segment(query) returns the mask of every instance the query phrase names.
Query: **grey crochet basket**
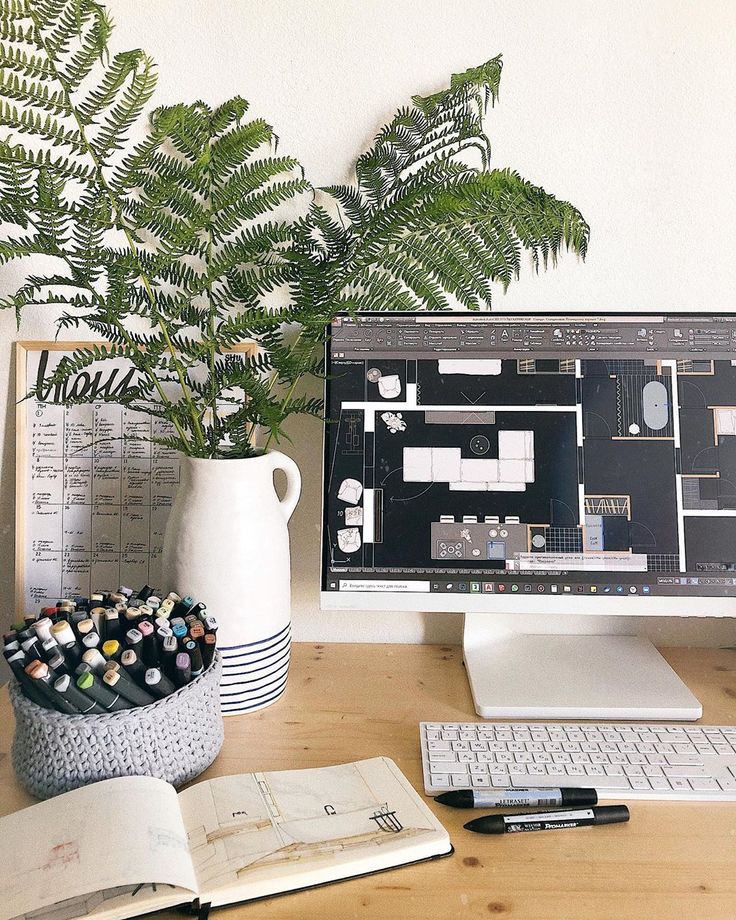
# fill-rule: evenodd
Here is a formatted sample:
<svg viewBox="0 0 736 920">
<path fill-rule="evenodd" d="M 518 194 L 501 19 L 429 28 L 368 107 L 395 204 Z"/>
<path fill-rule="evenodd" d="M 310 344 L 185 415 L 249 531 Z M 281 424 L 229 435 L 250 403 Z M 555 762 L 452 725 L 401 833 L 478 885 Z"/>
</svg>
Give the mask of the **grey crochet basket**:
<svg viewBox="0 0 736 920">
<path fill-rule="evenodd" d="M 25 697 L 15 681 L 11 681 L 10 694 L 15 714 L 16 728 L 12 749 L 12 762 L 20 782 L 34 797 L 47 798 L 103 779 L 131 775 L 151 775 L 179 785 L 197 776 L 211 764 L 219 752 L 223 741 L 223 723 L 219 700 L 221 662 L 219 653 L 203 674 L 171 695 L 146 706 L 103 715 L 70 715 L 44 709 Z"/>
</svg>

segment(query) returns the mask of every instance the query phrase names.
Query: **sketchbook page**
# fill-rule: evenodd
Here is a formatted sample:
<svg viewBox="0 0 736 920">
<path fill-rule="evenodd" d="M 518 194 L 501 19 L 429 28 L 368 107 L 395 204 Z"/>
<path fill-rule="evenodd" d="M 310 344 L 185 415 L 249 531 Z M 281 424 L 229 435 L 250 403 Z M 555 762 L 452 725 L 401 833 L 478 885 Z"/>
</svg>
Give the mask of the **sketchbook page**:
<svg viewBox="0 0 736 920">
<path fill-rule="evenodd" d="M 448 852 L 452 849 L 447 833 L 392 761 L 384 757 L 324 768 L 219 777 L 196 785 L 178 794 L 202 901 L 222 905 L 344 878 Z"/>
<path fill-rule="evenodd" d="M 93 915 L 102 917 L 114 909 L 115 917 L 135 916 L 160 907 L 192 900 L 196 881 L 175 791 L 167 782 L 149 777 L 123 777 L 96 783 L 35 805 L 0 819 L 0 853 L 4 854 L 0 879 L 0 920 L 18 917 L 69 918 Z M 61 914 L 59 902 L 68 902 Z"/>
</svg>

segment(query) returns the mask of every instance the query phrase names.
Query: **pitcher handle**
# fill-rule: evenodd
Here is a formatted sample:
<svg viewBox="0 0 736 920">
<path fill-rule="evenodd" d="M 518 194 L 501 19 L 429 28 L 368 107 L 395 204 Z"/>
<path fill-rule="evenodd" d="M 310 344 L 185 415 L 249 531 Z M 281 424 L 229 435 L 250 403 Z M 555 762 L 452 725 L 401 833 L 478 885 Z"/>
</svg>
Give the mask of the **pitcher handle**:
<svg viewBox="0 0 736 920">
<path fill-rule="evenodd" d="M 272 451 L 267 454 L 271 461 L 272 470 L 282 470 L 285 474 L 287 482 L 286 493 L 281 501 L 281 505 L 286 521 L 289 521 L 297 505 L 301 492 L 301 475 L 297 464 L 289 457 L 277 451 Z"/>
</svg>

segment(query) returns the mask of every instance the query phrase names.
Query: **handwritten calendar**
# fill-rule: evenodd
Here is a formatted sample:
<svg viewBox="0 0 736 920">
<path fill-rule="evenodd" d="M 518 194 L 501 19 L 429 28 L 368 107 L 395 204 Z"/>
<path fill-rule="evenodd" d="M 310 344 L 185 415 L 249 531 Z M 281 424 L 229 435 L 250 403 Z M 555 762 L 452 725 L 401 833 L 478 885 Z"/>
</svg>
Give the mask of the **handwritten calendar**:
<svg viewBox="0 0 736 920">
<path fill-rule="evenodd" d="M 18 343 L 17 356 L 17 414 L 16 611 L 35 610 L 62 597 L 87 596 L 93 590 L 117 588 L 121 583 L 137 588 L 145 583 L 161 586 L 161 554 L 166 523 L 179 483 L 180 454 L 145 440 L 170 433 L 166 423 L 107 401 L 65 406 L 60 402 L 66 397 L 119 393 L 132 384 L 135 371 L 125 359 L 104 360 L 71 377 L 63 392 L 57 387 L 42 394 L 44 401 L 23 398 L 36 382 L 52 373 L 62 356 L 74 350 L 71 343 Z"/>
</svg>

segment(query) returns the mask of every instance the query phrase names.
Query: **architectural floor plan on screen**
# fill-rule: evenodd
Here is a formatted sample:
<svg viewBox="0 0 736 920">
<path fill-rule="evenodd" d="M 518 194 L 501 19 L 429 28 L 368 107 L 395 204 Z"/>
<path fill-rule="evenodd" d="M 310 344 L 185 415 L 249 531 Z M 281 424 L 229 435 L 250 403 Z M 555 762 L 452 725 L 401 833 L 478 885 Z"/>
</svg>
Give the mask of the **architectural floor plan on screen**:
<svg viewBox="0 0 736 920">
<path fill-rule="evenodd" d="M 328 571 L 436 570 L 696 573 L 734 571 L 736 554 L 736 361 L 653 357 L 590 360 L 559 355 L 555 358 L 462 358 L 450 355 L 427 359 L 333 358 L 326 462 Z"/>
</svg>

